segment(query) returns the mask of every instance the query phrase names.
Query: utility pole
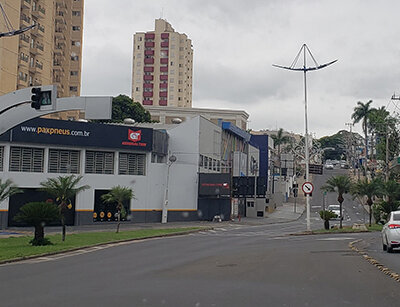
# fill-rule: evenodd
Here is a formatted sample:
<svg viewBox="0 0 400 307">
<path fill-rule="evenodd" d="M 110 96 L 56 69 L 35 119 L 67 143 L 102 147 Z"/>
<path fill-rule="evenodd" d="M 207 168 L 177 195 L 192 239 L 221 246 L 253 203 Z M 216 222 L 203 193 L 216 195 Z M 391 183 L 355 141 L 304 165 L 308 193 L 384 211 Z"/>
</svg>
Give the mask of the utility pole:
<svg viewBox="0 0 400 307">
<path fill-rule="evenodd" d="M 312 71 L 321 69 L 326 67 L 336 62 L 336 60 L 320 65 L 317 62 L 306 44 L 303 44 L 300 50 L 291 65 L 292 66 L 285 66 L 277 65 L 273 64 L 274 67 L 285 69 L 293 71 L 302 71 L 304 79 L 304 94 L 305 116 L 305 150 L 306 178 L 306 182 L 309 182 L 309 142 L 308 121 L 307 98 L 307 80 L 306 76 L 308 71 Z M 311 231 L 310 218 L 310 195 L 308 194 L 306 195 L 307 227 L 307 231 Z M 307 53 L 310 56 L 314 63 L 314 66 L 307 67 L 306 58 Z M 296 68 L 297 62 L 303 53 L 303 65 Z"/>
</svg>

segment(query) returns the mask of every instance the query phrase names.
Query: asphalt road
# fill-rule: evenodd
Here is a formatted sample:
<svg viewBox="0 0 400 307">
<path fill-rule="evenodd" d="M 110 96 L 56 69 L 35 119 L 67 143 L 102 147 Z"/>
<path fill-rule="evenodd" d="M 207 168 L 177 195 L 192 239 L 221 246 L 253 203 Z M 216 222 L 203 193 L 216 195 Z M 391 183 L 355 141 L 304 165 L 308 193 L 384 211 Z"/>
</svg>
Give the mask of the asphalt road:
<svg viewBox="0 0 400 307">
<path fill-rule="evenodd" d="M 396 306 L 400 300 L 399 284 L 368 263 L 359 255 L 348 248 L 348 243 L 366 235 L 358 234 L 303 236 L 285 236 L 304 226 L 302 219 L 298 222 L 250 227 L 242 226 L 203 232 L 184 236 L 146 240 L 121 244 L 107 248 L 92 249 L 88 251 L 47 257 L 0 266 L 0 292 L 1 306 L 198 306 Z"/>
</svg>

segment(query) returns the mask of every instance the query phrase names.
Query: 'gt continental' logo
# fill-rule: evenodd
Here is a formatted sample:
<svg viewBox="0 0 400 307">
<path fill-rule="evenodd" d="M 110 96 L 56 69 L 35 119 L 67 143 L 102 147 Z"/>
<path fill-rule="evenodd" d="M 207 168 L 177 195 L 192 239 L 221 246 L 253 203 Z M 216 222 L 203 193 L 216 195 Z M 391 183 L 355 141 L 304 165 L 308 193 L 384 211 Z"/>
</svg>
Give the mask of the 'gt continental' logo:
<svg viewBox="0 0 400 307">
<path fill-rule="evenodd" d="M 141 140 L 141 130 L 135 131 L 134 131 L 130 129 L 128 131 L 128 139 L 133 142 L 137 142 Z"/>
</svg>

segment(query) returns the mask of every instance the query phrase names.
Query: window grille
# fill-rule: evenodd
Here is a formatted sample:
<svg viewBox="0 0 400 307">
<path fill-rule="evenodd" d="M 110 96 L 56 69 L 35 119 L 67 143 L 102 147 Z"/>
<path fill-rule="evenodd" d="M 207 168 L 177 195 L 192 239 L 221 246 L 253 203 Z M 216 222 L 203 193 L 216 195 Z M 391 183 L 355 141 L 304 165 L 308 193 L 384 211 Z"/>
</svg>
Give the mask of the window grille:
<svg viewBox="0 0 400 307">
<path fill-rule="evenodd" d="M 145 175 L 146 156 L 145 154 L 127 153 L 120 153 L 119 156 L 119 174 L 122 175 Z"/>
<path fill-rule="evenodd" d="M 89 151 L 86 151 L 86 156 L 85 173 L 100 174 L 114 174 L 114 153 L 112 152 Z"/>
<path fill-rule="evenodd" d="M 16 147 L 11 147 L 10 152 L 10 165 L 9 167 L 10 171 L 21 172 L 43 172 L 44 158 L 44 149 L 38 148 Z"/>
<path fill-rule="evenodd" d="M 80 172 L 80 152 L 78 151 L 61 150 L 55 149 L 49 149 L 49 158 L 48 173 L 58 173 L 79 174 Z"/>
<path fill-rule="evenodd" d="M 4 147 L 0 146 L 0 171 L 3 171 L 3 167 L 4 153 Z"/>
</svg>

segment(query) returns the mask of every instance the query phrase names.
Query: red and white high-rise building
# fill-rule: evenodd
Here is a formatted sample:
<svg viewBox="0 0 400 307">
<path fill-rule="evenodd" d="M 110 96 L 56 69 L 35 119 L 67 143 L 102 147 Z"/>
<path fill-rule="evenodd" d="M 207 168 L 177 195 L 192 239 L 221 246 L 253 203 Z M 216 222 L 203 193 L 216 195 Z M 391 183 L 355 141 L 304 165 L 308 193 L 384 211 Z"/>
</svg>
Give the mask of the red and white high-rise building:
<svg viewBox="0 0 400 307">
<path fill-rule="evenodd" d="M 139 102 L 145 106 L 166 106 L 190 108 L 192 105 L 192 85 L 193 63 L 193 49 L 191 41 L 186 34 L 181 34 L 175 31 L 169 23 L 162 19 L 155 19 L 155 31 L 134 33 L 133 52 L 132 93 L 132 101 Z"/>
</svg>

